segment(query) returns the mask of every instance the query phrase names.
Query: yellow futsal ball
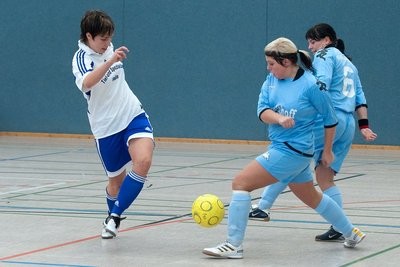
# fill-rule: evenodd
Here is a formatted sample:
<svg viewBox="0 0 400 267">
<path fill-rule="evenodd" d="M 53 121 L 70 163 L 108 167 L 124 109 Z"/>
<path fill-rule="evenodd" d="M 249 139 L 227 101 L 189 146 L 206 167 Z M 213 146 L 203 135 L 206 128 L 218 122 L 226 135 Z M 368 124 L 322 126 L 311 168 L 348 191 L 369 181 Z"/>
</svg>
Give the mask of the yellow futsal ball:
<svg viewBox="0 0 400 267">
<path fill-rule="evenodd" d="M 211 194 L 205 194 L 200 196 L 193 202 L 192 209 L 192 216 L 195 222 L 200 225 L 204 227 L 213 227 L 217 225 L 221 222 L 224 217 L 225 211 L 223 202 L 216 196 Z"/>
</svg>

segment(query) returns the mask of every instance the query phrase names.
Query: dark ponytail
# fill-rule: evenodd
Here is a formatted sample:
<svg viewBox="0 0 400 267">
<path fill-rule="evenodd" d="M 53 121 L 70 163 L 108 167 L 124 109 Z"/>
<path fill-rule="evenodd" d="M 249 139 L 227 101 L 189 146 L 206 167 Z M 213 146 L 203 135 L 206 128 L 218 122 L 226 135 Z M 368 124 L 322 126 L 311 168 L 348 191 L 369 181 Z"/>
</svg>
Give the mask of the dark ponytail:
<svg viewBox="0 0 400 267">
<path fill-rule="evenodd" d="M 329 37 L 332 43 L 325 47 L 335 47 L 350 60 L 352 58 L 345 54 L 345 45 L 343 40 L 338 38 L 337 37 L 336 33 L 332 26 L 328 24 L 324 23 L 320 23 L 315 25 L 308 30 L 305 35 L 306 40 L 310 39 L 312 40 L 319 41 L 325 37 Z"/>
</svg>

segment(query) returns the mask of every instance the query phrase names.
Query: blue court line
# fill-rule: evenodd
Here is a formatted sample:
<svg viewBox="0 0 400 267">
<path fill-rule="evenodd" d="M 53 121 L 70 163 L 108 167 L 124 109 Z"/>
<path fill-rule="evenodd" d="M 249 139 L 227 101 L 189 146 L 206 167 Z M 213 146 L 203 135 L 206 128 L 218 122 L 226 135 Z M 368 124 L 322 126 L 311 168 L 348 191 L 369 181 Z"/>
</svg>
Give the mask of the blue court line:
<svg viewBox="0 0 400 267">
<path fill-rule="evenodd" d="M 55 266 L 72 267 L 95 267 L 97 266 L 89 265 L 80 265 L 62 264 L 47 263 L 35 262 L 31 262 L 13 261 L 0 261 L 0 263 L 17 264 L 31 265 L 42 266 Z"/>
</svg>

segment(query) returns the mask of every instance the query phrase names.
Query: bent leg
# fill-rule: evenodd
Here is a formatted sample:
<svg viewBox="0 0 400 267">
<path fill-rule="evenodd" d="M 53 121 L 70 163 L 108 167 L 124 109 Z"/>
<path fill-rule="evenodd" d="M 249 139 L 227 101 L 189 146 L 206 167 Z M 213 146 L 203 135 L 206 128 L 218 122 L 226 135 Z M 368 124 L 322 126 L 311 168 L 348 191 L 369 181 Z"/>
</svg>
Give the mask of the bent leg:
<svg viewBox="0 0 400 267">
<path fill-rule="evenodd" d="M 312 181 L 307 183 L 299 184 L 289 184 L 289 186 L 296 196 L 306 204 L 312 208 L 321 215 L 324 219 L 330 223 L 347 237 L 351 236 L 352 231 L 354 227 L 341 208 L 328 196 L 317 191 L 312 184 Z"/>
<path fill-rule="evenodd" d="M 136 139 L 131 139 L 129 142 L 129 153 L 132 159 L 133 166 L 131 171 L 127 174 L 120 188 L 117 199 L 113 208 L 111 212 L 114 215 L 120 216 L 133 202 L 137 197 L 141 191 L 146 180 L 148 172 L 150 168 L 152 160 L 153 149 L 154 147 L 153 140 L 149 138 L 138 138 Z"/>
<path fill-rule="evenodd" d="M 286 188 L 287 184 L 281 183 L 282 182 L 277 182 L 266 187 L 263 192 L 261 196 L 261 198 L 258 205 L 258 208 L 262 210 L 270 209 L 278 197 L 281 192 Z"/>
</svg>

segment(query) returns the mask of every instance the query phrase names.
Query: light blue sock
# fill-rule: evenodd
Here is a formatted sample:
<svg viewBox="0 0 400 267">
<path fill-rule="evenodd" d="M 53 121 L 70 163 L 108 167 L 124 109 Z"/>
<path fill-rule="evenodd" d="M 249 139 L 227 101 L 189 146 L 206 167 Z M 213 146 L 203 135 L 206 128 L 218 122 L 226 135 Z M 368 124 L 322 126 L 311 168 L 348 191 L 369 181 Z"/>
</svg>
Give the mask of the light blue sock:
<svg viewBox="0 0 400 267">
<path fill-rule="evenodd" d="M 343 206 L 343 204 L 342 195 L 340 190 L 337 186 L 333 186 L 322 192 L 325 194 L 331 198 L 331 199 L 337 203 L 340 208 L 344 207 Z"/>
<path fill-rule="evenodd" d="M 346 237 L 349 237 L 354 227 L 343 211 L 331 198 L 324 194 L 322 194 L 322 198 L 319 204 L 316 208 L 315 211 L 319 213 L 324 219 L 334 226 L 335 230 L 336 229 Z"/>
<path fill-rule="evenodd" d="M 228 236 L 227 241 L 235 246 L 239 246 L 242 244 L 248 220 L 248 216 L 251 205 L 251 198 L 250 193 L 246 191 L 242 191 L 234 190 L 232 194 L 232 199 L 229 206 L 228 211 Z"/>
<path fill-rule="evenodd" d="M 117 197 L 112 197 L 108 192 L 106 187 L 106 200 L 108 208 L 108 213 L 110 214 L 114 206 L 115 202 L 117 199 Z"/>
<path fill-rule="evenodd" d="M 322 192 L 326 195 L 329 196 L 332 200 L 336 202 L 341 209 L 343 207 L 343 203 L 342 196 L 340 189 L 335 185 Z M 339 230 L 334 227 L 334 230 L 341 232 Z"/>
<path fill-rule="evenodd" d="M 282 182 L 277 182 L 275 183 L 270 185 L 265 188 L 263 192 L 260 200 L 258 205 L 259 209 L 263 210 L 270 209 L 278 197 L 281 192 L 286 188 L 287 184 L 281 183 Z"/>
<path fill-rule="evenodd" d="M 138 175 L 132 171 L 127 174 L 122 184 L 116 201 L 114 206 L 112 210 L 112 214 L 120 216 L 133 202 L 142 190 L 144 183 L 146 178 Z"/>
</svg>

